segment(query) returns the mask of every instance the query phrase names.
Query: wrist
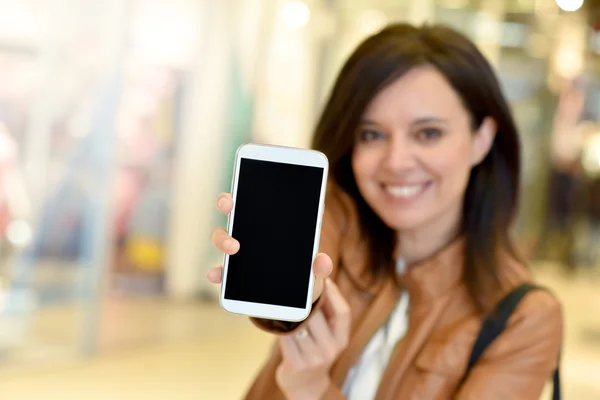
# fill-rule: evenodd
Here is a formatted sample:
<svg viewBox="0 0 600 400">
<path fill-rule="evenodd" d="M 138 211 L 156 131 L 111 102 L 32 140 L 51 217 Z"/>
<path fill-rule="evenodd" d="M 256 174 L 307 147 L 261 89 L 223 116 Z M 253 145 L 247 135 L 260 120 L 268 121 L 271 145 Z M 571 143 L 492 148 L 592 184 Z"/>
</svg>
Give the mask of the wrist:
<svg viewBox="0 0 600 400">
<path fill-rule="evenodd" d="M 286 393 L 286 398 L 289 400 L 318 400 L 323 399 L 328 390 L 331 383 L 330 379 L 326 376 L 319 380 L 305 385 L 300 389 L 295 390 L 289 393 Z"/>
</svg>

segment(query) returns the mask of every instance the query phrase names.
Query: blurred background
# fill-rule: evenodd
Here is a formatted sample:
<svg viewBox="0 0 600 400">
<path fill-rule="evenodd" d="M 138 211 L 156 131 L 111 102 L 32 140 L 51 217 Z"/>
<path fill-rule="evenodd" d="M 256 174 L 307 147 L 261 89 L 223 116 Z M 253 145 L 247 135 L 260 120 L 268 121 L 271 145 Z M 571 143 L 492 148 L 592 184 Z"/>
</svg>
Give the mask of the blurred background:
<svg viewBox="0 0 600 400">
<path fill-rule="evenodd" d="M 564 303 L 567 323 L 562 372 L 567 399 L 600 399 L 600 124 L 600 0 L 0 0 L 0 391 L 2 399 L 239 399 L 266 355 L 273 339 L 252 327 L 246 318 L 227 314 L 218 307 L 218 289 L 205 283 L 206 270 L 222 261 L 207 239 L 213 226 L 226 223 L 213 207 L 217 193 L 229 190 L 234 152 L 241 143 L 248 141 L 308 147 L 312 127 L 340 65 L 359 40 L 394 21 L 443 23 L 461 30 L 476 42 L 497 70 L 521 131 L 523 146 L 523 197 L 515 234 L 540 281 L 550 287 Z"/>
</svg>

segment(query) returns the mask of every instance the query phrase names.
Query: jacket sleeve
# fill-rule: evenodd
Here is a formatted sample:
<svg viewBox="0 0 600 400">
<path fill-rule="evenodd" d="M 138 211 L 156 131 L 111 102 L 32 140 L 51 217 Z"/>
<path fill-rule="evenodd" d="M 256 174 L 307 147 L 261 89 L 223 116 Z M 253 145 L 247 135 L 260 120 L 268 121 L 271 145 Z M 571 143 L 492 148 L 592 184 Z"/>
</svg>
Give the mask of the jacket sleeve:
<svg viewBox="0 0 600 400">
<path fill-rule="evenodd" d="M 506 329 L 490 347 L 472 370 L 454 400 L 537 400 L 558 365 L 563 332 L 563 318 L 561 306 L 549 293 L 539 291 L 528 296 L 515 312 Z"/>
<path fill-rule="evenodd" d="M 330 183 L 327 190 L 324 214 L 322 224 L 319 251 L 328 255 L 332 259 L 334 270 L 331 277 L 335 279 L 336 269 L 339 263 L 340 255 L 341 241 L 345 227 L 347 215 L 350 205 L 349 198 L 331 183 Z M 321 305 L 320 299 L 326 294 L 324 289 L 322 296 L 313 303 L 310 315 L 304 321 L 298 322 L 275 321 L 266 319 L 250 318 L 254 325 L 267 332 L 281 335 L 290 334 L 296 331 L 320 309 Z"/>
</svg>

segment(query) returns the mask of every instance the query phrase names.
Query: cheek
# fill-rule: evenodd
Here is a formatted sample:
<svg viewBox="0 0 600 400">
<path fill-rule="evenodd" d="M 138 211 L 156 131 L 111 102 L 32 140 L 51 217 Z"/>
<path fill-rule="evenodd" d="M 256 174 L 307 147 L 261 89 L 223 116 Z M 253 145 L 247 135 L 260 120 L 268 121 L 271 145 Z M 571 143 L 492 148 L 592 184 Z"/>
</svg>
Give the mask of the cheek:
<svg viewBox="0 0 600 400">
<path fill-rule="evenodd" d="M 358 148 L 353 151 L 351 161 L 354 174 L 358 185 L 361 186 L 361 184 L 373 177 L 377 171 L 379 160 L 374 151 L 367 149 L 362 149 Z"/>
<path fill-rule="evenodd" d="M 471 168 L 471 148 L 470 143 L 461 143 L 460 145 L 450 146 L 437 152 L 429 157 L 428 165 L 430 170 L 441 182 L 441 190 L 446 191 L 465 191 L 469 179 Z"/>
</svg>

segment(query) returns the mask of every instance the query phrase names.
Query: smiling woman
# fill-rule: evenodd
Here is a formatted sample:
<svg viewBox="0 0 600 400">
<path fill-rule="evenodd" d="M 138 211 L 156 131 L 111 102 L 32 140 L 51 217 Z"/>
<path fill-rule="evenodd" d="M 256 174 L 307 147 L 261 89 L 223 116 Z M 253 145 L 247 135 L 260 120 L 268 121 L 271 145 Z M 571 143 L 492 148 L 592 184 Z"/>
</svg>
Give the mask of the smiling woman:
<svg viewBox="0 0 600 400">
<path fill-rule="evenodd" d="M 308 318 L 300 323 L 253 319 L 257 326 L 281 337 L 245 399 L 349 399 L 353 400 L 444 399 L 538 399 L 544 385 L 556 369 L 562 338 L 562 314 L 560 304 L 544 290 L 531 293 L 518 303 L 531 287 L 532 277 L 513 248 L 508 232 L 517 207 L 520 169 L 518 132 L 496 78 L 487 60 L 467 38 L 448 27 L 392 25 L 362 42 L 341 70 L 317 126 L 312 146 L 328 156 L 330 163 L 330 178 L 320 244 L 321 253 L 314 261 L 315 282 L 327 281 Z M 492 326 L 506 326 L 487 351 L 480 344 L 490 339 L 486 318 L 505 317 Z M 234 239 L 217 229 L 212 241 L 221 251 L 231 254 L 223 245 Z M 224 213 L 232 211 L 231 197 L 223 195 L 218 208 Z M 208 276 L 213 283 L 220 283 L 220 271 L 217 267 Z M 501 313 L 491 312 L 501 304 Z"/>
<path fill-rule="evenodd" d="M 407 25 L 395 25 L 366 40 L 350 58 L 342 71 L 316 132 L 313 146 L 328 155 L 334 176 L 341 187 L 355 199 L 362 225 L 369 233 L 371 267 L 385 270 L 395 259 L 395 246 L 409 263 L 422 261 L 444 243 L 448 243 L 460 233 L 464 234 L 466 283 L 473 298 L 483 309 L 487 293 L 500 285 L 493 248 L 513 253 L 507 236 L 516 208 L 519 185 L 519 140 L 512 116 L 489 64 L 468 39 L 447 28 L 425 28 L 418 30 Z"/>
<path fill-rule="evenodd" d="M 495 134 L 495 125 L 491 119 L 486 120 L 477 133 L 472 134 L 470 118 L 460 99 L 442 75 L 434 67 L 420 67 L 409 72 L 379 93 L 365 111 L 365 118 L 359 128 L 359 136 L 353 152 L 352 165 L 358 188 L 368 204 L 389 227 L 402 233 L 407 239 L 415 234 L 426 234 L 430 238 L 433 232 L 424 232 L 423 226 L 434 224 L 436 230 L 440 230 L 438 218 L 448 215 L 447 223 L 457 229 L 460 225 L 463 195 L 472 167 L 480 163 L 489 150 Z M 403 253 L 405 259 L 410 262 L 420 261 L 418 253 L 411 257 L 406 253 L 415 249 L 415 242 L 424 239 L 418 237 L 399 241 L 407 246 Z M 443 229 L 449 242 L 459 233 L 454 229 Z"/>
</svg>

